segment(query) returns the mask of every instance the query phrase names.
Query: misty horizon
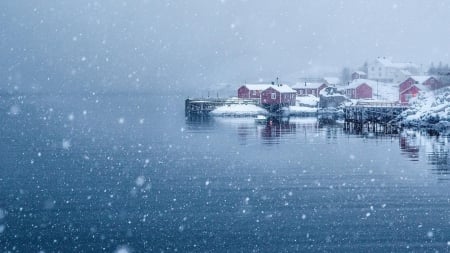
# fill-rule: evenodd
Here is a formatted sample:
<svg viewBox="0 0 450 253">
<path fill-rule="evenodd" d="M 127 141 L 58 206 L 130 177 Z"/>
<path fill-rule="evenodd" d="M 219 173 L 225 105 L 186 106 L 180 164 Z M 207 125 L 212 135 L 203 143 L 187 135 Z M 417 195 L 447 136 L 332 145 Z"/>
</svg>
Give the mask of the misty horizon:
<svg viewBox="0 0 450 253">
<path fill-rule="evenodd" d="M 245 82 L 270 81 L 278 77 L 282 80 L 292 82 L 294 78 L 318 75 L 339 75 L 342 68 L 356 69 L 363 64 L 384 56 L 392 57 L 395 62 L 413 62 L 427 69 L 430 65 L 450 62 L 447 48 L 450 38 L 438 35 L 450 31 L 447 22 L 450 3 L 443 1 L 395 1 L 378 1 L 374 3 L 363 1 L 290 1 L 282 3 L 273 3 L 250 1 L 198 1 L 186 3 L 167 1 L 145 1 L 105 3 L 85 0 L 76 2 L 66 1 L 42 1 L 38 4 L 25 1 L 1 2 L 0 21 L 2 25 L 0 51 L 3 55 L 0 66 L 1 90 L 8 90 L 53 92 L 70 91 L 148 91 L 183 94 L 210 89 L 226 84 L 241 84 Z"/>
</svg>

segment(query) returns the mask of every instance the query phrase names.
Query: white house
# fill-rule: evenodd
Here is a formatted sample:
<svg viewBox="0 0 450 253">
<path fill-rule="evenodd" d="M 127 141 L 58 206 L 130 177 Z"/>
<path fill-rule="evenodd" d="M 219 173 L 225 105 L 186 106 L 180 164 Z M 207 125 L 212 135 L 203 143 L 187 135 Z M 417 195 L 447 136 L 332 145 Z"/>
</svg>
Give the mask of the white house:
<svg viewBox="0 0 450 253">
<path fill-rule="evenodd" d="M 392 62 L 392 59 L 387 57 L 378 57 L 376 60 L 368 64 L 368 78 L 374 80 L 386 82 L 393 82 L 397 83 L 402 81 L 406 78 L 412 75 L 419 75 L 419 68 L 416 64 L 410 63 L 400 63 Z"/>
</svg>

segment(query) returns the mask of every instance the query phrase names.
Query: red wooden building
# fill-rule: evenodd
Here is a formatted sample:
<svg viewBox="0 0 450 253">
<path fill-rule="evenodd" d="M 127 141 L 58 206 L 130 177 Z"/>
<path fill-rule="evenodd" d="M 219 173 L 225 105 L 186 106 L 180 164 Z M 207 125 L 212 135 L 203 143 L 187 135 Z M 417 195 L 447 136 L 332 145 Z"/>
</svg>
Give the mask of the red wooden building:
<svg viewBox="0 0 450 253">
<path fill-rule="evenodd" d="M 286 106 L 295 105 L 296 97 L 296 91 L 291 88 L 287 85 L 281 84 L 277 85 L 271 85 L 261 93 L 261 104 L 266 105 L 277 105 Z"/>
<path fill-rule="evenodd" d="M 307 82 L 303 83 L 298 83 L 292 88 L 298 93 L 296 94 L 301 96 L 304 95 L 313 95 L 317 97 L 319 97 L 319 95 L 320 91 L 327 87 L 328 87 L 326 83 L 322 82 L 312 83 Z"/>
<path fill-rule="evenodd" d="M 353 99 L 363 99 L 372 98 L 373 91 L 371 86 L 369 85 L 370 81 L 362 79 L 357 79 L 353 81 L 345 88 L 345 94 L 348 98 Z"/>
<path fill-rule="evenodd" d="M 433 77 L 429 76 L 412 76 L 403 81 L 399 86 L 399 101 L 404 104 L 407 104 L 411 98 L 416 97 L 420 91 L 431 90 L 439 89 L 443 87 L 443 85 L 440 81 Z"/>
<path fill-rule="evenodd" d="M 261 97 L 261 92 L 271 86 L 270 84 L 245 84 L 238 89 L 238 98 L 247 98 L 260 99 Z"/>
</svg>

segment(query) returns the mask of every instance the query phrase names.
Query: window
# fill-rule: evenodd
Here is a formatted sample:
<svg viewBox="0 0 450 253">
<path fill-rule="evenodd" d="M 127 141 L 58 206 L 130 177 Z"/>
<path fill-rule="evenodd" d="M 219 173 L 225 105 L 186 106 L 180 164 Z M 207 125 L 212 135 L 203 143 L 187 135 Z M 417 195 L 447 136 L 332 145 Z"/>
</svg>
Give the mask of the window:
<svg viewBox="0 0 450 253">
<path fill-rule="evenodd" d="M 276 99 L 276 93 L 271 93 L 271 99 Z"/>
</svg>

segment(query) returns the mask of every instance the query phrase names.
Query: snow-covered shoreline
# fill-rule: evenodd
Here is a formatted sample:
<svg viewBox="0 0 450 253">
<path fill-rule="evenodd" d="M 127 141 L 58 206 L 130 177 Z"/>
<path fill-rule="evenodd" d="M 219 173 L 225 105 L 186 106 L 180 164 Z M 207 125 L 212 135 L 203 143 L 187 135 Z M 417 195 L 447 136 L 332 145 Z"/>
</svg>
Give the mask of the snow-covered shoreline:
<svg viewBox="0 0 450 253">
<path fill-rule="evenodd" d="M 231 104 L 220 106 L 210 112 L 210 116 L 236 117 L 241 117 L 261 115 L 267 115 L 271 114 L 267 110 L 260 106 L 252 104 Z M 312 116 L 317 115 L 318 111 L 317 106 L 320 98 L 311 95 L 305 96 L 297 97 L 295 105 L 287 107 L 282 108 L 282 114 L 285 116 Z"/>
<path fill-rule="evenodd" d="M 444 89 L 437 90 L 433 92 L 419 93 L 419 95 L 411 101 L 411 107 L 402 113 L 399 118 L 402 126 L 409 127 L 415 127 L 432 128 L 438 130 L 443 130 L 450 127 L 450 88 L 442 88 Z"/>
<path fill-rule="evenodd" d="M 410 101 L 410 108 L 403 112 L 397 119 L 401 127 L 427 128 L 440 131 L 450 129 L 450 87 L 446 87 L 438 90 L 419 93 L 419 95 Z M 268 111 L 260 106 L 252 104 L 231 104 L 218 107 L 209 114 L 213 116 L 236 117 L 253 117 L 259 115 L 271 115 Z M 315 116 L 321 113 L 317 108 L 318 98 L 312 97 L 305 96 L 297 98 L 296 105 L 282 108 L 282 116 Z"/>
</svg>

